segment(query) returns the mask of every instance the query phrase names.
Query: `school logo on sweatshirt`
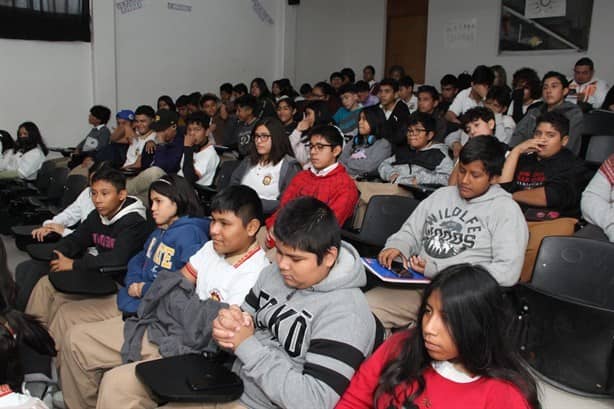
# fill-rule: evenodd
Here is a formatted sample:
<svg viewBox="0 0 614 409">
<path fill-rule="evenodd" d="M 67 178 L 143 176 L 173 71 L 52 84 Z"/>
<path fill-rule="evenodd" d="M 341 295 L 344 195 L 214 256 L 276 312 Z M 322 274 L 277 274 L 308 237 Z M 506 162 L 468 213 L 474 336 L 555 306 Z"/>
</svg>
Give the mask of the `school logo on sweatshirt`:
<svg viewBox="0 0 614 409">
<path fill-rule="evenodd" d="M 424 249 L 432 258 L 449 258 L 457 255 L 475 246 L 476 236 L 482 229 L 479 219 L 477 217 L 468 215 L 468 211 L 458 207 L 440 209 L 427 216 L 424 229 L 423 240 L 422 239 Z"/>
</svg>

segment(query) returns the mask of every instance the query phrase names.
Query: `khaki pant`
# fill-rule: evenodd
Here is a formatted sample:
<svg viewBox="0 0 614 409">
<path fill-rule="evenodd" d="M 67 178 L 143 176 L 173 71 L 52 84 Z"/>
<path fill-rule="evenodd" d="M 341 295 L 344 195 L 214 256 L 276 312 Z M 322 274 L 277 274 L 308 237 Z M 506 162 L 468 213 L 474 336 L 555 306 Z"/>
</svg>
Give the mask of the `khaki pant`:
<svg viewBox="0 0 614 409">
<path fill-rule="evenodd" d="M 170 403 L 166 405 L 162 406 L 162 408 L 171 409 L 234 409 L 248 409 L 237 401 L 226 403 L 213 403 L 215 404 L 207 403 Z"/>
<path fill-rule="evenodd" d="M 363 182 L 359 181 L 355 183 L 360 193 L 359 201 L 353 222 L 353 227 L 357 229 L 361 228 L 368 203 L 373 195 L 394 195 L 407 197 L 411 197 L 411 193 L 407 190 L 395 184 L 374 182 Z"/>
<path fill-rule="evenodd" d="M 151 183 L 160 178 L 166 174 L 161 168 L 154 166 L 144 170 L 134 177 L 127 179 L 126 188 L 129 195 L 138 197 L 147 208 L 149 203 L 148 193 Z"/>
<path fill-rule="evenodd" d="M 413 289 L 404 289 L 381 287 L 377 287 L 368 291 L 365 295 L 370 308 L 373 313 L 382 323 L 385 329 L 404 328 L 417 320 L 418 313 L 422 298 L 422 291 Z"/>
<path fill-rule="evenodd" d="M 123 330 L 124 325 L 121 317 L 116 317 L 111 319 L 94 323 L 79 324 L 69 329 L 63 340 L 61 348 L 63 352 L 60 356 L 60 376 L 64 399 L 69 409 L 104 408 L 112 409 L 119 408 L 154 408 L 158 406 L 151 398 L 145 388 L 136 377 L 134 373 L 135 363 L 122 365 L 120 352 L 124 341 Z M 148 360 L 160 358 L 158 347 L 148 341 L 146 333 L 142 343 L 141 352 L 143 360 Z"/>
</svg>

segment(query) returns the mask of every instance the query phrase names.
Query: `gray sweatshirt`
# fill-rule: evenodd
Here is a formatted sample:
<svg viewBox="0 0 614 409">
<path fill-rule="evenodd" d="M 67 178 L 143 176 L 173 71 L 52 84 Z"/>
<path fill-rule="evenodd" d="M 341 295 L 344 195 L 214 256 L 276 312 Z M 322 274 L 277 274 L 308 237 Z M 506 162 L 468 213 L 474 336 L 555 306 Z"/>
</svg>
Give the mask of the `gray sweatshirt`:
<svg viewBox="0 0 614 409">
<path fill-rule="evenodd" d="M 437 149 L 441 151 L 444 155 L 443 159 L 436 168 L 432 171 L 416 164 L 402 164 L 392 165 L 397 160 L 395 155 L 385 160 L 379 165 L 378 170 L 381 179 L 388 182 L 393 174 L 399 174 L 394 183 L 411 184 L 415 178 L 417 184 L 434 184 L 447 185 L 449 176 L 453 169 L 454 165 L 448 154 L 448 147 L 444 144 L 437 143 L 423 149 L 422 151 Z"/>
<path fill-rule="evenodd" d="M 326 278 L 311 288 L 299 290 L 286 286 L 276 263 L 264 269 L 241 308 L 253 316 L 256 327 L 255 334 L 241 343 L 235 352 L 237 359 L 233 369 L 243 380 L 244 392 L 240 400 L 243 405 L 252 409 L 277 408 L 333 408 L 360 364 L 373 348 L 375 332 L 375 322 L 360 287 L 366 285 L 366 275 L 358 253 L 352 246 L 343 242 L 337 261 Z"/>
<path fill-rule="evenodd" d="M 607 236 L 610 242 L 614 242 L 614 184 L 611 182 L 614 181 L 614 168 L 613 164 L 608 162 L 614 162 L 614 155 L 612 155 L 604 163 L 599 170 L 594 176 L 583 193 L 581 202 L 582 216 L 589 222 L 601 228 Z M 612 180 L 608 180 L 608 174 Z"/>
<path fill-rule="evenodd" d="M 385 247 L 399 249 L 406 258 L 416 254 L 427 261 L 425 273 L 426 277 L 433 277 L 448 266 L 461 263 L 479 264 L 486 268 L 501 286 L 511 286 L 515 284 L 519 279 L 528 240 L 528 227 L 520 208 L 510 195 L 498 185 L 492 185 L 486 193 L 468 201 L 462 198 L 456 186 L 452 186 L 440 188 L 420 203 L 398 232 L 388 238 Z"/>
<path fill-rule="evenodd" d="M 384 160 L 390 157 L 392 153 L 392 148 L 388 140 L 381 138 L 371 145 L 355 145 L 351 142 L 346 143 L 340 156 L 339 160 L 345 167 L 349 175 L 353 177 L 369 174 L 376 172 L 379 164 Z"/>
</svg>

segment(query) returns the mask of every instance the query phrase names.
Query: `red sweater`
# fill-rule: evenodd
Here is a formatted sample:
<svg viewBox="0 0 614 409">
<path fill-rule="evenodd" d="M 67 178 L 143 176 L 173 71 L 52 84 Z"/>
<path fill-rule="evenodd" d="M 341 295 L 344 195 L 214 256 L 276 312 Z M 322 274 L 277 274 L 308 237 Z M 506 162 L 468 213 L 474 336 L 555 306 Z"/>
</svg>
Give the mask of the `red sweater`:
<svg viewBox="0 0 614 409">
<path fill-rule="evenodd" d="M 270 231 L 274 225 L 278 211 L 285 206 L 285 204 L 296 198 L 304 196 L 311 196 L 325 203 L 331 208 L 335 215 L 341 227 L 353 213 L 359 196 L 355 182 L 347 173 L 343 165 L 339 164 L 337 167 L 325 176 L 316 176 L 311 170 L 305 170 L 296 174 L 285 190 L 281 198 L 279 209 L 266 220 L 267 229 Z"/>
<path fill-rule="evenodd" d="M 483 377 L 468 383 L 459 383 L 451 381 L 441 376 L 433 368 L 429 368 L 424 372 L 425 390 L 414 402 L 419 409 L 493 409 L 497 408 L 514 409 L 529 409 L 529 405 L 518 389 L 513 385 L 501 380 Z M 409 333 L 405 331 L 396 334 L 389 339 L 366 361 L 362 365 L 353 377 L 349 386 L 336 406 L 336 409 L 361 409 L 374 408 L 374 394 L 380 374 L 384 366 L 397 352 L 401 343 Z M 388 409 L 392 401 L 392 395 L 383 395 L 378 399 L 376 409 Z M 398 400 L 396 404 L 402 405 L 407 389 L 407 385 L 401 385 L 394 390 Z"/>
</svg>

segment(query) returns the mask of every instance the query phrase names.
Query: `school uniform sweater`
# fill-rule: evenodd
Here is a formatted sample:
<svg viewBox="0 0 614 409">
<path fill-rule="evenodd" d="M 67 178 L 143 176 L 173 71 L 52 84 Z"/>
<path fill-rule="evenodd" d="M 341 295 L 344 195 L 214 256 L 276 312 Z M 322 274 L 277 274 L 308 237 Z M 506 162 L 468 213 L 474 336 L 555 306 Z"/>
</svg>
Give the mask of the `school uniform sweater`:
<svg viewBox="0 0 614 409">
<path fill-rule="evenodd" d="M 404 151 L 400 149 L 398 153 L 380 163 L 378 170 L 380 176 L 382 180 L 389 182 L 393 174 L 399 175 L 393 183 L 402 184 L 412 184 L 414 180 L 418 184 L 435 184 L 446 185 L 450 174 L 454 166 L 452 161 L 447 154 L 447 145 L 435 143 L 420 150 L 409 149 L 409 145 Z"/>
<path fill-rule="evenodd" d="M 145 208 L 139 199 L 128 197 L 117 213 L 110 219 L 103 217 L 96 211 L 91 212 L 84 222 L 71 234 L 58 242 L 56 249 L 66 256 L 74 259 L 73 269 L 77 271 L 90 272 L 95 271 L 104 266 L 119 266 L 126 265 L 132 256 L 138 252 L 151 230 L 146 221 Z M 98 255 L 85 252 L 87 248 L 94 246 Z"/>
<path fill-rule="evenodd" d="M 167 229 L 158 228 L 152 232 L 142 250 L 129 260 L 125 282 L 125 287 L 120 288 L 117 299 L 118 308 L 122 311 L 132 313 L 137 311 L 141 298 L 134 298 L 128 294 L 128 288 L 134 283 L 144 282 L 141 297 L 145 295 L 161 269 L 177 272 L 188 262 L 189 258 L 199 250 L 208 240 L 209 219 L 182 216 Z"/>
<path fill-rule="evenodd" d="M 392 155 L 391 145 L 388 140 L 382 138 L 377 140 L 373 144 L 361 143 L 356 145 L 352 142 L 346 143 L 340 156 L 339 160 L 346 168 L 349 175 L 354 177 L 370 175 L 377 172 L 377 166 Z"/>
<path fill-rule="evenodd" d="M 282 195 L 279 208 L 275 213 L 266 220 L 267 229 L 270 231 L 274 225 L 279 210 L 287 203 L 294 199 L 304 196 L 311 196 L 327 204 L 334 213 L 340 226 L 352 215 L 359 196 L 357 188 L 354 181 L 350 178 L 342 164 L 337 164 L 337 167 L 323 176 L 319 176 L 310 170 L 304 170 L 296 174 Z"/>
<path fill-rule="evenodd" d="M 504 407 L 508 409 L 529 409 L 528 403 L 518 388 L 512 384 L 502 380 L 483 377 L 467 382 L 458 382 L 448 379 L 440 374 L 432 365 L 423 372 L 425 387 L 424 391 L 413 400 L 416 409 L 444 408 L 449 409 L 484 409 Z M 337 405 L 335 409 L 402 409 L 406 397 L 410 396 L 417 383 L 399 385 L 395 388 L 394 395 L 384 394 L 378 398 L 374 406 L 374 397 L 380 376 L 386 364 L 400 353 L 400 347 L 409 334 L 406 330 L 395 334 L 379 347 L 369 359 L 365 361 L 353 378 L 351 383 Z"/>
<path fill-rule="evenodd" d="M 232 370 L 242 378 L 244 391 L 240 399 L 242 405 L 254 409 L 293 408 L 332 408 L 343 393 L 358 366 L 372 350 L 375 336 L 375 323 L 360 287 L 366 284 L 366 275 L 358 253 L 351 245 L 342 242 L 336 262 L 326 277 L 312 287 L 305 289 L 296 289 L 286 285 L 277 265 L 273 264 L 263 270 L 240 308 L 252 316 L 255 324 L 255 334 L 242 342 L 235 350 L 236 360 Z"/>
</svg>

